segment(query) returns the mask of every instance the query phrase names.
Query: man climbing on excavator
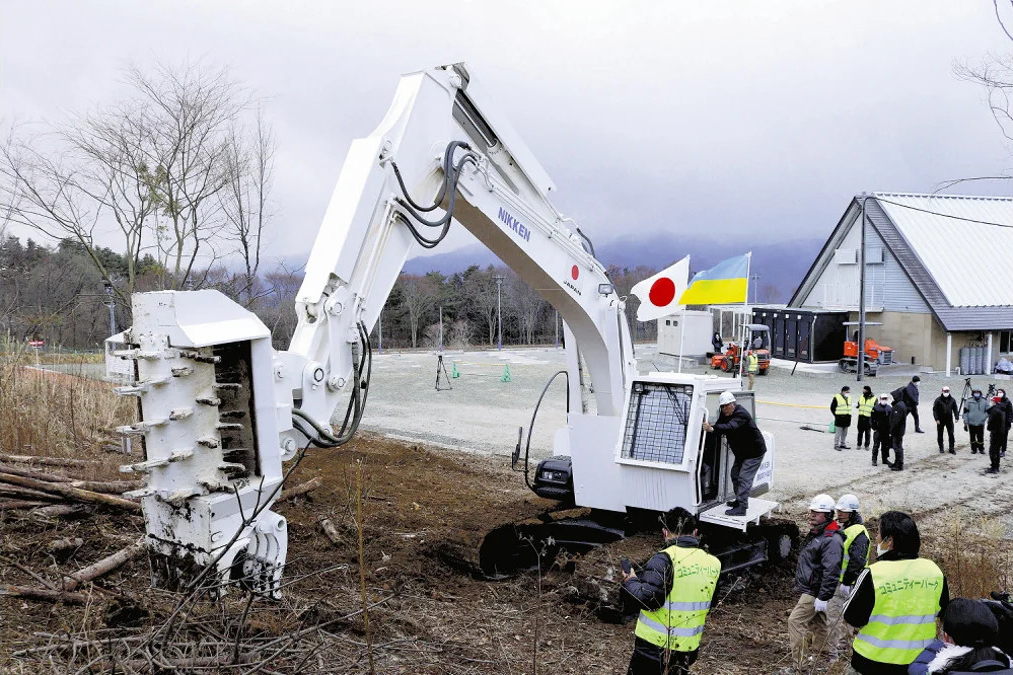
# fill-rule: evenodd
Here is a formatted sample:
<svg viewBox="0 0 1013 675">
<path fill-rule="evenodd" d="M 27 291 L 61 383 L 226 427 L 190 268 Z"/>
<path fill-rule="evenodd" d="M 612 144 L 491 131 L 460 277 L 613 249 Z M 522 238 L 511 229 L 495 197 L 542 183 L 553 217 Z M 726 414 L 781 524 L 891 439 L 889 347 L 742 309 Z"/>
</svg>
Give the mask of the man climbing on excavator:
<svg viewBox="0 0 1013 675">
<path fill-rule="evenodd" d="M 702 427 L 708 432 L 715 432 L 725 437 L 735 458 L 731 471 L 731 475 L 736 497 L 727 503 L 731 508 L 724 515 L 735 516 L 746 516 L 750 491 L 756 474 L 766 453 L 766 446 L 763 436 L 752 417 L 746 409 L 737 403 L 732 391 L 724 391 L 719 396 L 720 415 L 713 425 L 705 421 Z"/>
</svg>

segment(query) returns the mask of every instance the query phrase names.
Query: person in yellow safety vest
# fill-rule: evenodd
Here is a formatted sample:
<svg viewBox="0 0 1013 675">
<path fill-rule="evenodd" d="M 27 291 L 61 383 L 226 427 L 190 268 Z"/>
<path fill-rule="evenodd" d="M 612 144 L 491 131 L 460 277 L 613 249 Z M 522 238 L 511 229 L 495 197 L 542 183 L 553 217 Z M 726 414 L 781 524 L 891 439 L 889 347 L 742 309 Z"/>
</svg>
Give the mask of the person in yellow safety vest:
<svg viewBox="0 0 1013 675">
<path fill-rule="evenodd" d="M 859 449 L 863 448 L 868 451 L 871 445 L 872 427 L 872 412 L 877 400 L 870 386 L 864 386 L 862 394 L 856 403 L 856 407 L 858 411 L 856 448 Z"/>
<path fill-rule="evenodd" d="M 841 645 L 842 641 L 848 631 L 842 619 L 844 605 L 860 573 L 867 567 L 870 547 L 870 538 L 859 510 L 860 506 L 858 498 L 852 494 L 845 494 L 839 498 L 836 504 L 836 519 L 844 534 L 843 554 L 840 577 L 840 583 L 835 594 L 828 603 L 827 617 L 831 627 L 826 651 L 832 662 L 836 661 L 839 655 L 847 650 L 848 645 Z"/>
<path fill-rule="evenodd" d="M 920 537 L 917 526 L 909 514 L 890 510 L 880 517 L 876 561 L 861 573 L 844 609 L 844 621 L 860 630 L 854 641 L 852 660 L 846 675 L 906 675 L 909 666 L 936 638 L 936 618 L 945 610 L 950 598 L 946 578 L 935 562 L 919 557 Z"/>
<path fill-rule="evenodd" d="M 748 390 L 753 390 L 756 376 L 759 371 L 759 363 L 758 356 L 754 351 L 747 354 L 747 364 L 748 386 Z"/>
<path fill-rule="evenodd" d="M 851 411 L 851 406 L 850 387 L 844 386 L 839 393 L 833 397 L 830 406 L 830 410 L 834 418 L 836 428 L 834 440 L 834 448 L 839 451 L 850 447 L 846 445 L 847 432 L 850 425 L 852 416 Z"/>
<path fill-rule="evenodd" d="M 706 617 L 715 598 L 721 563 L 716 557 L 701 549 L 696 519 L 685 509 L 675 508 L 662 516 L 662 534 L 667 548 L 653 556 L 641 570 L 623 573 L 623 592 L 632 597 L 633 603 L 640 611 L 635 630 L 635 644 L 627 675 L 685 674 L 696 660 Z"/>
</svg>

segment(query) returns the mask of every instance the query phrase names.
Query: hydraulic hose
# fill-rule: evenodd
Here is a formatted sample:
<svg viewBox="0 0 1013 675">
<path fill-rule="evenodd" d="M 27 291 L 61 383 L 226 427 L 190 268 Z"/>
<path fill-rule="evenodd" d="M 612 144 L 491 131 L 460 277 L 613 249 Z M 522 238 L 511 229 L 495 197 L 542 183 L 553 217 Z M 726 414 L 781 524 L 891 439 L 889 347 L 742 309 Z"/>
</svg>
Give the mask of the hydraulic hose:
<svg viewBox="0 0 1013 675">
<path fill-rule="evenodd" d="M 560 370 L 552 375 L 544 387 L 541 393 L 534 409 L 528 431 L 528 436 L 525 449 L 524 466 L 524 476 L 526 485 L 530 489 L 534 489 L 529 478 L 529 457 L 530 447 L 534 423 L 542 401 L 548 389 L 557 376 L 561 374 L 566 376 L 567 380 L 567 392 L 569 388 L 568 374 L 566 370 Z M 567 394 L 567 412 L 569 412 L 569 397 Z"/>
</svg>

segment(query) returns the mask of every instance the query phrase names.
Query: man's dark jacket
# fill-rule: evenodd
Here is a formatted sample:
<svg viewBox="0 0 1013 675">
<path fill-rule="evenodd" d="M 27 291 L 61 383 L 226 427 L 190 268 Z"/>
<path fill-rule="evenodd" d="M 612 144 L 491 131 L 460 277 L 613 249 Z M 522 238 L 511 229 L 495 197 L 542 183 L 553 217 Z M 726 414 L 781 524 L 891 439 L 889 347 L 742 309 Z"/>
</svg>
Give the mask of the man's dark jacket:
<svg viewBox="0 0 1013 675">
<path fill-rule="evenodd" d="M 834 595 L 839 583 L 843 554 L 843 533 L 835 520 L 829 521 L 810 530 L 802 546 L 799 554 L 795 580 L 795 590 L 800 593 L 812 595 L 820 600 L 830 600 Z"/>
<path fill-rule="evenodd" d="M 913 382 L 909 382 L 903 389 L 905 398 L 909 408 L 918 406 L 920 398 L 919 399 L 920 394 L 919 387 Z"/>
<path fill-rule="evenodd" d="M 892 394 L 894 400 L 890 420 L 890 434 L 893 439 L 898 439 L 904 437 L 906 430 L 906 420 L 908 408 L 905 402 L 905 389 L 897 389 Z"/>
<path fill-rule="evenodd" d="M 1001 433 L 1006 431 L 1004 411 L 997 404 L 988 409 L 987 426 L 987 430 L 991 433 Z"/>
<path fill-rule="evenodd" d="M 890 416 L 892 412 L 892 407 L 888 404 L 884 404 L 877 402 L 872 409 L 871 420 L 872 428 L 879 433 L 881 437 L 885 436 L 890 437 Z"/>
<path fill-rule="evenodd" d="M 725 436 L 732 451 L 737 459 L 749 459 L 762 457 L 766 451 L 764 438 L 748 411 L 739 404 L 735 404 L 732 414 L 727 417 L 722 414 L 713 426 L 715 431 Z"/>
<path fill-rule="evenodd" d="M 1004 415 L 1005 427 L 1008 431 L 1013 425 L 1013 402 L 1007 396 L 1003 396 L 998 403 L 994 404 L 1000 407 Z"/>
<path fill-rule="evenodd" d="M 946 423 L 951 423 L 959 417 L 957 404 L 953 397 L 941 395 L 935 399 L 932 410 L 934 420 Z"/>
<path fill-rule="evenodd" d="M 846 407 L 842 410 L 839 410 L 839 408 L 836 394 L 830 404 L 830 410 L 835 418 L 835 425 L 839 427 L 850 427 L 852 417 L 850 409 Z M 847 395 L 849 401 L 851 395 Z"/>
<path fill-rule="evenodd" d="M 637 574 L 638 575 L 623 582 L 623 591 L 633 598 L 632 609 L 642 610 L 655 611 L 664 605 L 672 588 L 674 574 L 674 570 L 671 558 L 663 551 L 655 554 Z M 663 655 L 664 649 L 638 637 L 635 641 L 635 649 L 652 658 Z M 699 540 L 693 536 L 683 535 L 677 538 L 675 545 L 685 548 L 699 548 Z M 717 586 L 711 599 L 712 604 L 717 594 Z M 692 659 L 690 655 L 696 652 L 687 653 L 687 658 Z"/>
<path fill-rule="evenodd" d="M 841 584 L 845 586 L 853 586 L 861 572 L 865 569 L 869 555 L 870 540 L 866 533 L 860 532 L 852 541 L 850 545 L 850 557 Z M 842 530 L 856 524 L 865 524 L 861 514 L 855 513 L 848 523 L 841 525 Z"/>
<path fill-rule="evenodd" d="M 871 574 L 863 573 L 859 578 L 857 584 L 845 606 L 843 614 L 844 621 L 856 628 L 861 628 L 868 623 L 875 606 L 875 591 Z M 851 663 L 852 667 L 863 675 L 908 675 L 908 665 L 886 664 L 869 660 L 857 652 L 853 652 Z M 919 556 L 911 554 L 904 554 L 890 551 L 877 558 L 881 561 L 913 559 Z M 949 592 L 947 583 L 944 576 L 939 603 L 941 607 L 939 614 L 943 614 L 949 601 Z"/>
</svg>

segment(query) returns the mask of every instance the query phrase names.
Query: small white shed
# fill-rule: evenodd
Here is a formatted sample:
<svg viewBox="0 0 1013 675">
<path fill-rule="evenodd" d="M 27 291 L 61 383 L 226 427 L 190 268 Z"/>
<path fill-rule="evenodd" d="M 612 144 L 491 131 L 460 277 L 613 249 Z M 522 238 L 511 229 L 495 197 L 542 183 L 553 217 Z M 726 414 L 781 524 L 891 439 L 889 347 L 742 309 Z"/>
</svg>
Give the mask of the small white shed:
<svg viewBox="0 0 1013 675">
<path fill-rule="evenodd" d="M 703 357 L 708 352 L 713 350 L 711 343 L 711 336 L 713 332 L 713 320 L 711 311 L 684 310 L 675 314 L 658 319 L 658 350 L 660 354 L 693 358 Z"/>
</svg>

